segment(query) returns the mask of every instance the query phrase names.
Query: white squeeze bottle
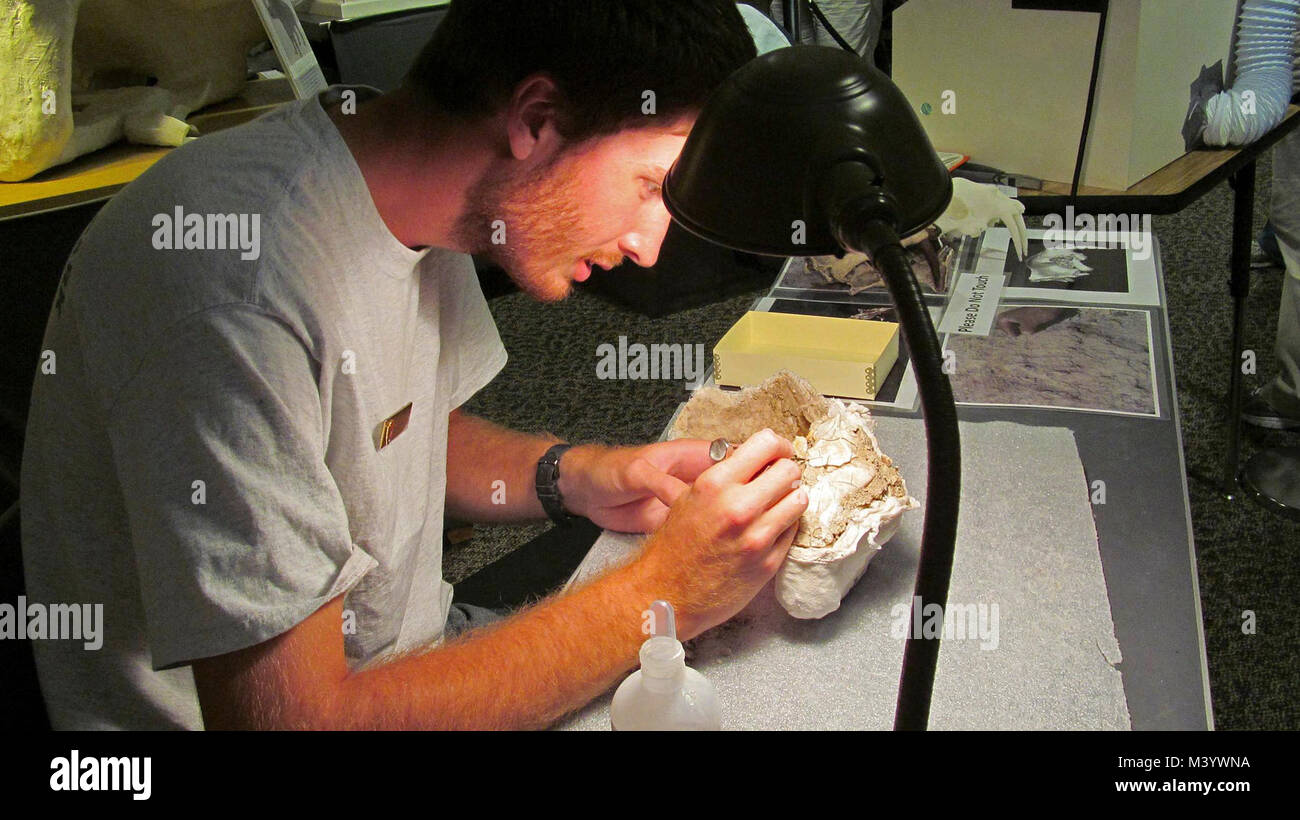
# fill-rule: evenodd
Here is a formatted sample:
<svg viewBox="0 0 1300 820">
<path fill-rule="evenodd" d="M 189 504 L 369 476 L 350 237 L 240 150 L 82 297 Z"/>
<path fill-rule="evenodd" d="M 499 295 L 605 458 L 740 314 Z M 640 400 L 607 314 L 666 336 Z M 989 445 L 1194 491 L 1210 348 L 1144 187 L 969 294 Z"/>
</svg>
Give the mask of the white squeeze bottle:
<svg viewBox="0 0 1300 820">
<path fill-rule="evenodd" d="M 612 728 L 619 731 L 636 730 L 719 730 L 721 713 L 713 686 L 700 673 L 686 666 L 684 649 L 676 637 L 675 618 L 671 605 L 664 601 L 655 601 L 651 607 L 651 636 L 640 648 L 641 669 L 628 677 L 616 690 L 610 710 Z"/>
</svg>

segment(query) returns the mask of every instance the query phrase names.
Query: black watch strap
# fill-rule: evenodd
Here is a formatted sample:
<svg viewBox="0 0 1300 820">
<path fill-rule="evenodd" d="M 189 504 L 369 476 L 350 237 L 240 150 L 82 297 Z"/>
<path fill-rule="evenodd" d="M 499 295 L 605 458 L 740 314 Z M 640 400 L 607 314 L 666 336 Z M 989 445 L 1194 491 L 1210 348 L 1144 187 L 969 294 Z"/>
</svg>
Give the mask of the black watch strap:
<svg viewBox="0 0 1300 820">
<path fill-rule="evenodd" d="M 558 486 L 559 476 L 559 462 L 564 453 L 574 445 L 561 443 L 550 447 L 537 463 L 535 482 L 536 492 L 544 510 L 552 521 L 561 526 L 570 526 L 578 519 L 564 509 L 563 498 Z"/>
</svg>

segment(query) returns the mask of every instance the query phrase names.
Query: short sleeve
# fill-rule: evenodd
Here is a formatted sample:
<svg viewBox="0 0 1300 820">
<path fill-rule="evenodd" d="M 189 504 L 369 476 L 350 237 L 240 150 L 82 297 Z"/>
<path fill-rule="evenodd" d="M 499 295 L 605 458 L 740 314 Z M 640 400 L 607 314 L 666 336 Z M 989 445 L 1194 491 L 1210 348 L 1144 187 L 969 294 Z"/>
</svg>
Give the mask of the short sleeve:
<svg viewBox="0 0 1300 820">
<path fill-rule="evenodd" d="M 233 304 L 205 310 L 172 326 L 114 399 L 107 422 L 113 455 L 127 510 L 154 668 L 162 669 L 252 646 L 284 632 L 354 585 L 376 562 L 353 544 L 341 495 L 325 463 L 322 414 L 314 360 L 287 324 L 251 305 Z"/>
<path fill-rule="evenodd" d="M 452 410 L 463 404 L 493 379 L 506 364 L 507 354 L 472 265 L 468 262 L 436 280 L 439 286 L 441 352 L 440 357 L 440 372 L 445 374 L 444 389 L 449 396 L 448 409 Z"/>
</svg>

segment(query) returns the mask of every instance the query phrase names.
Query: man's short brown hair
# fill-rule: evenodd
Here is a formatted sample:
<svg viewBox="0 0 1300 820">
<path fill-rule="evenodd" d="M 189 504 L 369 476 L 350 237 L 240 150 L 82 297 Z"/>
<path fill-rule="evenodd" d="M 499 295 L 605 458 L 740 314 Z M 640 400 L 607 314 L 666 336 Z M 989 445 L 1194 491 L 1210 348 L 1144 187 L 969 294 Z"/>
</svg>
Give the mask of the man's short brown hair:
<svg viewBox="0 0 1300 820">
<path fill-rule="evenodd" d="M 556 83 L 563 97 L 557 128 L 567 140 L 578 141 L 652 123 L 667 124 L 698 110 L 723 79 L 757 54 L 752 39 L 735 4 L 729 0 L 456 0 L 406 77 L 405 85 L 442 112 L 470 119 L 489 114 L 505 103 L 519 82 L 536 73 L 547 73 Z M 653 116 L 647 111 L 652 98 Z"/>
</svg>

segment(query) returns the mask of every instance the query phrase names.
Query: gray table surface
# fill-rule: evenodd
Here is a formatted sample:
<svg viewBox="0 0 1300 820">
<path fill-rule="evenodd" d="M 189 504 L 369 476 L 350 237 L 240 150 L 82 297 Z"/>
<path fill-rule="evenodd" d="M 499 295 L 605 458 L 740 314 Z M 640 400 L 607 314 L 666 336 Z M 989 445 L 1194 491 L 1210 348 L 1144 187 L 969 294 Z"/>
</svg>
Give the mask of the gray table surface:
<svg viewBox="0 0 1300 820">
<path fill-rule="evenodd" d="M 1111 613 L 1085 477 L 1071 430 L 1002 422 L 961 422 L 963 485 L 955 559 L 947 603 L 954 620 L 941 648 L 929 724 L 934 729 L 998 729 L 1117 730 L 1130 728 Z M 770 585 L 734 619 L 687 644 L 690 663 L 715 686 L 721 704 L 723 729 L 889 729 L 892 725 L 903 653 L 902 634 L 909 622 L 923 518 L 905 514 L 898 531 L 873 558 L 866 572 L 833 613 L 813 621 L 792 618 L 778 605 Z M 925 507 L 928 498 L 924 430 L 916 419 L 877 417 L 875 433 L 902 473 L 909 491 Z M 581 581 L 634 556 L 643 537 L 604 533 L 577 571 Z M 604 729 L 611 725 L 605 696 L 560 725 L 563 729 Z"/>
<path fill-rule="evenodd" d="M 1005 420 L 1026 424 L 1068 427 L 1073 431 L 1087 479 L 1106 481 L 1107 504 L 1092 507 L 1117 638 L 1123 655 L 1121 669 L 1133 730 L 1201 729 L 1214 728 L 1202 616 L 1168 322 L 1162 261 L 1155 241 L 1157 275 L 1160 283 L 1160 307 L 1151 309 L 1160 419 L 1055 410 L 958 406 L 960 419 L 972 421 Z"/>
<path fill-rule="evenodd" d="M 1152 237 L 1161 304 L 1157 307 L 1114 304 L 1106 307 L 1129 307 L 1150 312 L 1160 418 L 1152 418 L 1048 409 L 958 405 L 958 416 L 965 421 L 1013 421 L 1021 424 L 1066 427 L 1073 431 L 1086 478 L 1106 482 L 1107 504 L 1092 507 L 1116 635 L 1124 658 L 1120 666 L 1133 730 L 1212 729 L 1214 725 L 1205 648 L 1205 641 L 1170 339 L 1163 265 L 1158 238 Z M 880 409 L 877 415 L 900 415 L 896 410 Z M 902 415 L 920 417 L 919 411 Z"/>
<path fill-rule="evenodd" d="M 1092 506 L 1102 566 L 1122 661 L 1118 666 L 1133 730 L 1213 729 L 1201 610 L 1167 318 L 1165 293 L 1158 243 L 1154 243 L 1160 286 L 1160 307 L 1127 306 L 1150 312 L 1160 416 L 1156 418 L 1048 409 L 959 405 L 959 417 L 966 422 L 1005 421 L 1032 426 L 1068 428 L 1073 432 L 1086 479 L 1106 482 L 1106 503 Z M 920 418 L 919 410 L 872 409 L 877 415 Z"/>
</svg>

